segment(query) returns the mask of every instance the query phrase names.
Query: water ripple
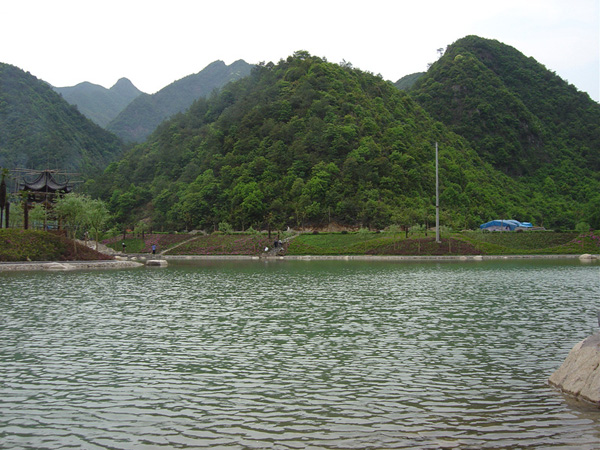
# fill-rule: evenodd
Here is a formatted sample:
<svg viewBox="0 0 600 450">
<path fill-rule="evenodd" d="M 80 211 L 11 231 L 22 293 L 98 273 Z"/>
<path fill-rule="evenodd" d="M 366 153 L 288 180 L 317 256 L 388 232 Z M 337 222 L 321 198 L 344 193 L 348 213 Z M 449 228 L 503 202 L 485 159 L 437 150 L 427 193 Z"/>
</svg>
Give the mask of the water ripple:
<svg viewBox="0 0 600 450">
<path fill-rule="evenodd" d="M 545 382 L 575 343 L 592 332 L 600 285 L 599 266 L 562 262 L 504 262 L 476 264 L 370 264 L 350 262 L 286 262 L 274 264 L 216 263 L 140 271 L 15 274 L 0 274 L 0 448 L 29 448 L 144 449 L 167 448 L 277 449 L 486 448 L 597 448 L 600 441 L 600 414 L 553 391 Z"/>
</svg>

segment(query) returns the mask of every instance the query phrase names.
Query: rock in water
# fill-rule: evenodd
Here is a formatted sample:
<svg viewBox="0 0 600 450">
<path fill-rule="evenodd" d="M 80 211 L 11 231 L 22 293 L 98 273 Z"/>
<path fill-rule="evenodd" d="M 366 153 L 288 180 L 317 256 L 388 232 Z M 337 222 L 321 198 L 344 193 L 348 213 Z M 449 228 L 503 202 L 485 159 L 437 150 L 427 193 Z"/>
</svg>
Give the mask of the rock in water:
<svg viewBox="0 0 600 450">
<path fill-rule="evenodd" d="M 167 267 L 168 265 L 167 261 L 165 260 L 148 260 L 146 263 L 147 266 L 162 267 Z"/>
<path fill-rule="evenodd" d="M 575 345 L 560 368 L 551 375 L 548 381 L 552 385 L 557 387 L 566 393 L 586 401 L 591 402 L 600 407 L 600 333 L 591 336 L 587 338 Z"/>
</svg>

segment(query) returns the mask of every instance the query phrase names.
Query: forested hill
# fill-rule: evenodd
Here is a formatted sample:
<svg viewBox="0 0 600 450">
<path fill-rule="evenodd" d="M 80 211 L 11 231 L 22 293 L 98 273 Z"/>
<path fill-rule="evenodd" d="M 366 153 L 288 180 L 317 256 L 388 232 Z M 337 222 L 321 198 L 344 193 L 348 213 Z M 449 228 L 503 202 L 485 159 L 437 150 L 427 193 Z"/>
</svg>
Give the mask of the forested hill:
<svg viewBox="0 0 600 450">
<path fill-rule="evenodd" d="M 155 227 L 213 230 L 220 222 L 227 222 L 237 229 L 307 225 L 322 226 L 331 223 L 379 228 L 392 224 L 432 223 L 435 215 L 435 142 L 439 141 L 444 223 L 458 228 L 473 227 L 492 217 L 513 217 L 538 222 L 530 191 L 485 163 L 465 140 L 435 121 L 410 97 L 379 77 L 345 66 L 336 65 L 303 51 L 280 62 L 257 66 L 250 76 L 225 86 L 218 95 L 196 101 L 187 111 L 162 124 L 147 142 L 134 148 L 120 161 L 110 165 L 102 178 L 87 186 L 91 191 L 107 198 L 119 221 L 129 224 L 150 216 Z"/>
<path fill-rule="evenodd" d="M 128 105 L 108 124 L 106 128 L 120 137 L 126 142 L 142 142 L 152 133 L 161 122 L 176 113 L 185 111 L 196 99 L 207 96 L 215 89 L 219 88 L 225 84 L 248 75 L 252 66 L 241 59 L 227 66 L 223 61 L 216 61 L 210 64 L 198 73 L 190 75 L 172 83 L 154 94 L 142 94 Z"/>
<path fill-rule="evenodd" d="M 513 48 L 497 41 L 469 35 L 449 46 L 443 56 L 416 82 L 411 91 L 414 98 L 433 116 L 470 141 L 482 157 L 504 172 L 514 176 L 550 175 L 561 178 L 569 171 L 573 179 L 561 181 L 572 186 L 582 168 L 598 173 L 600 169 L 600 105 L 536 61 Z"/>
<path fill-rule="evenodd" d="M 83 82 L 71 87 L 55 87 L 54 89 L 64 97 L 69 103 L 77 106 L 80 112 L 102 127 L 106 127 L 127 105 L 142 93 L 126 78 L 121 78 L 109 89 L 87 82 Z"/>
<path fill-rule="evenodd" d="M 120 140 L 79 113 L 76 107 L 70 105 L 46 83 L 14 66 L 0 63 L 0 167 L 11 169 L 19 167 L 26 168 L 46 168 L 87 172 L 102 170 L 110 162 L 120 155 L 122 148 Z"/>
</svg>

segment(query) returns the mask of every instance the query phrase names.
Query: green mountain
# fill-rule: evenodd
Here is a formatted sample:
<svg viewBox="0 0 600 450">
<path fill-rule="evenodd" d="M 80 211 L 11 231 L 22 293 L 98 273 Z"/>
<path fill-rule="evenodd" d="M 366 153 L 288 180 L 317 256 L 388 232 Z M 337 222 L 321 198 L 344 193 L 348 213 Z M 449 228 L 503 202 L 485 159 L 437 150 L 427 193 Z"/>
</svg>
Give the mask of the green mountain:
<svg viewBox="0 0 600 450">
<path fill-rule="evenodd" d="M 412 97 L 434 117 L 468 140 L 482 158 L 530 189 L 530 195 L 538 206 L 534 213 L 539 223 L 562 228 L 572 228 L 578 221 L 584 221 L 596 228 L 600 227 L 600 105 L 536 61 L 513 48 L 497 41 L 468 36 L 450 45 L 444 55 L 418 80 L 410 91 Z"/>
<path fill-rule="evenodd" d="M 88 82 L 84 82 L 71 87 L 55 87 L 54 90 L 61 94 L 66 101 L 73 105 L 77 106 L 80 112 L 100 126 L 104 128 L 133 100 L 143 93 L 138 89 L 126 78 L 120 78 L 116 84 L 109 89 Z"/>
<path fill-rule="evenodd" d="M 117 137 L 85 118 L 74 106 L 70 105 L 46 83 L 14 66 L 0 63 L 0 167 L 9 168 L 46 168 L 86 172 L 102 170 L 122 152 L 121 142 Z"/>
<path fill-rule="evenodd" d="M 563 165 L 600 172 L 600 105 L 533 59 L 525 56 L 514 48 L 496 41 L 469 36 L 450 45 L 445 53 L 416 83 L 411 91 L 412 96 L 434 117 L 471 142 L 481 156 L 502 171 L 513 176 L 545 174 L 554 167 L 564 171 Z"/>
<path fill-rule="evenodd" d="M 258 65 L 248 77 L 229 84 L 209 98 L 196 101 L 187 111 L 160 125 L 151 138 L 108 167 L 102 180 L 89 183 L 90 190 L 107 198 L 119 221 L 130 224 L 150 216 L 155 227 L 214 229 L 223 221 L 238 229 L 295 226 L 322 226 L 332 223 L 380 228 L 389 225 L 431 224 L 435 213 L 434 142 L 439 142 L 441 223 L 454 229 L 473 228 L 494 218 L 512 218 L 555 229 L 574 229 L 579 223 L 600 227 L 599 105 L 530 58 L 503 44 L 471 36 L 454 43 L 407 94 L 380 78 L 346 66 L 338 66 L 301 51 L 281 62 Z"/>
<path fill-rule="evenodd" d="M 371 74 L 327 62 L 306 52 L 299 52 L 285 60 L 255 67 L 250 76 L 229 84 L 207 99 L 197 100 L 185 114 L 180 114 L 160 126 L 147 142 L 134 148 L 122 160 L 109 165 L 102 178 L 88 185 L 90 191 L 107 199 L 119 221 L 130 224 L 142 218 L 152 217 L 154 227 L 214 229 L 223 221 L 238 229 L 295 226 L 323 226 L 329 223 L 380 228 L 392 224 L 432 223 L 435 216 L 435 141 L 439 143 L 442 186 L 443 223 L 459 228 L 474 227 L 495 216 L 515 217 L 536 222 L 529 190 L 492 167 L 479 157 L 467 141 L 436 121 L 407 94 L 396 89 L 393 84 Z"/>
<path fill-rule="evenodd" d="M 214 90 L 219 88 L 228 82 L 247 76 L 250 72 L 252 66 L 241 59 L 228 66 L 222 61 L 215 61 L 199 72 L 174 82 L 152 95 L 145 94 L 141 95 L 134 100 L 113 120 L 108 124 L 107 128 L 127 142 L 142 142 L 154 131 L 159 124 L 172 115 L 184 111 L 198 98 L 207 96 Z"/>
</svg>

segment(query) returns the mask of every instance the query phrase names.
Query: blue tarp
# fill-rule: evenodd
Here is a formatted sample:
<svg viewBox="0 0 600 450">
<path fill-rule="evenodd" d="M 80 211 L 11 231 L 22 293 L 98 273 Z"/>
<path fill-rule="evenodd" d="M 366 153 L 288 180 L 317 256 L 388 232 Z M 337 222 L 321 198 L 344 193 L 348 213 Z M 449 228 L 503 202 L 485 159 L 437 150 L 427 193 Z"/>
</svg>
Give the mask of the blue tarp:
<svg viewBox="0 0 600 450">
<path fill-rule="evenodd" d="M 518 228 L 533 228 L 532 224 L 528 222 L 520 222 L 516 220 L 509 219 L 505 220 L 493 220 L 484 224 L 480 225 L 481 229 L 513 231 Z"/>
</svg>

